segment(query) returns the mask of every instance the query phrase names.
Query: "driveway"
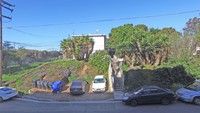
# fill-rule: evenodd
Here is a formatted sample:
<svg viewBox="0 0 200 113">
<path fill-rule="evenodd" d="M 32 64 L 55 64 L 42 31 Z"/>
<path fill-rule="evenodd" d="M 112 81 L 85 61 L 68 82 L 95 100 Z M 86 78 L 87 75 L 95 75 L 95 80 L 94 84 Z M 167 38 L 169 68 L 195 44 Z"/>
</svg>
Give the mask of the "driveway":
<svg viewBox="0 0 200 113">
<path fill-rule="evenodd" d="M 25 97 L 29 97 L 32 98 L 30 97 L 41 99 L 48 99 L 58 101 L 82 101 L 87 100 L 91 101 L 98 100 L 107 100 L 114 99 L 114 97 L 113 93 L 90 93 L 88 92 L 84 94 L 80 95 L 71 95 L 70 93 L 64 92 L 58 93 L 54 94 L 56 93 L 46 92 L 39 91 L 35 93 L 30 95 L 25 95 Z"/>
<path fill-rule="evenodd" d="M 71 95 L 70 92 L 70 87 L 69 89 L 70 84 L 69 83 L 61 93 L 52 93 L 52 91 L 51 90 L 47 90 L 35 88 L 32 88 L 31 91 L 32 94 L 28 95 L 28 97 L 32 97 L 40 99 L 48 99 L 58 101 L 75 101 L 73 100 L 77 101 L 90 100 L 88 101 L 95 100 L 107 100 L 114 99 L 114 94 L 108 90 L 106 92 L 102 93 L 93 93 L 92 91 L 92 87 L 91 85 L 87 85 L 86 87 L 86 91 L 85 94 L 79 95 Z"/>
</svg>

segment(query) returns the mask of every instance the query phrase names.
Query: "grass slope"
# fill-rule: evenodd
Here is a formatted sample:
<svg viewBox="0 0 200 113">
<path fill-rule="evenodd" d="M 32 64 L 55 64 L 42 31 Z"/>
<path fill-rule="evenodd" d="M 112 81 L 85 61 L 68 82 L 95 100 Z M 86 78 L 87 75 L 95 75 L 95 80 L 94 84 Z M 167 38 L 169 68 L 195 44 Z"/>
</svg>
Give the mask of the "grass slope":
<svg viewBox="0 0 200 113">
<path fill-rule="evenodd" d="M 95 67 L 90 65 L 91 64 L 82 61 L 78 61 L 70 59 L 61 59 L 63 60 L 58 60 L 50 62 L 36 63 L 30 64 L 26 66 L 30 68 L 25 68 L 14 73 L 10 74 L 4 74 L 3 77 L 3 83 L 8 85 L 11 87 L 15 87 L 19 91 L 27 93 L 28 91 L 32 86 L 32 80 L 36 78 L 40 78 L 39 79 L 43 77 L 44 80 L 47 80 L 52 82 L 56 80 L 61 80 L 63 75 L 69 68 L 71 71 L 71 76 L 69 79 L 69 81 L 71 81 L 78 78 L 88 80 L 86 81 L 91 82 L 94 76 L 99 73 L 98 72 L 96 68 L 95 70 Z"/>
</svg>

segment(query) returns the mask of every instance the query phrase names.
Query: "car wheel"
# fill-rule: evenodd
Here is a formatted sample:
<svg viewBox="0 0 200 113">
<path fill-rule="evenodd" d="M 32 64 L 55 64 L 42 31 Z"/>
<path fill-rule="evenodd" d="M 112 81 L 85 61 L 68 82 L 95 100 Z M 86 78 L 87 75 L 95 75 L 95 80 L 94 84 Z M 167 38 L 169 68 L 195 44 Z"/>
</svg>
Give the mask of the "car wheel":
<svg viewBox="0 0 200 113">
<path fill-rule="evenodd" d="M 1 98 L 0 96 L 0 102 L 4 101 L 3 100 L 2 96 Z"/>
<path fill-rule="evenodd" d="M 130 105 L 134 107 L 137 106 L 138 102 L 137 104 L 137 100 L 132 100 L 130 103 Z"/>
<path fill-rule="evenodd" d="M 161 104 L 166 105 L 168 105 L 170 102 L 171 101 L 167 98 L 162 98 L 161 100 Z"/>
<path fill-rule="evenodd" d="M 193 102 L 197 105 L 200 105 L 200 97 L 195 97 Z"/>
</svg>

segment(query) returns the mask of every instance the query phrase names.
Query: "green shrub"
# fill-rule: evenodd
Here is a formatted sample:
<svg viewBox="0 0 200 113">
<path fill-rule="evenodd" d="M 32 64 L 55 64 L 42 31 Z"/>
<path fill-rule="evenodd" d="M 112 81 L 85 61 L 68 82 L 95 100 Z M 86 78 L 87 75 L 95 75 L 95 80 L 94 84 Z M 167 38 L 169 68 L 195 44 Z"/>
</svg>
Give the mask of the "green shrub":
<svg viewBox="0 0 200 113">
<path fill-rule="evenodd" d="M 128 71 L 129 69 L 128 65 L 127 65 L 123 63 L 122 66 L 122 70 L 124 71 Z"/>
<path fill-rule="evenodd" d="M 167 62 L 161 65 L 161 67 L 170 67 L 172 68 L 177 66 L 180 65 L 184 66 L 187 72 L 197 79 L 199 79 L 200 77 L 200 70 L 199 72 L 200 68 L 200 58 L 197 58 L 193 57 L 193 58 L 189 60 L 181 59 L 174 59 L 172 58 Z"/>
<path fill-rule="evenodd" d="M 71 75 L 73 76 L 69 77 L 68 78 L 69 83 L 70 83 L 74 80 L 78 79 L 78 76 L 76 75 Z"/>
<path fill-rule="evenodd" d="M 85 76 L 84 79 L 87 83 L 91 83 L 93 79 L 93 77 L 89 76 Z"/>
<path fill-rule="evenodd" d="M 110 60 L 110 56 L 108 55 L 106 51 L 98 51 L 96 52 L 90 56 L 89 60 L 89 64 L 93 67 L 95 67 L 98 72 L 98 74 L 102 74 L 107 75 L 108 73 L 108 69 Z"/>
<path fill-rule="evenodd" d="M 185 86 L 185 85 L 178 83 L 174 83 L 171 87 L 172 92 L 173 91 L 177 91 L 176 90 Z"/>
</svg>

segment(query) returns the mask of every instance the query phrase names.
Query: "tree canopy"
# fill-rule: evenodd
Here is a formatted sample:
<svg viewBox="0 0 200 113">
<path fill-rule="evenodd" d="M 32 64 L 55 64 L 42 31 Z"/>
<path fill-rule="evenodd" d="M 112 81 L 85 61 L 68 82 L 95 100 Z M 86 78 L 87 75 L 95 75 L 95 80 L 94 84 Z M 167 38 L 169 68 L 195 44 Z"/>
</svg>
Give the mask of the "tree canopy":
<svg viewBox="0 0 200 113">
<path fill-rule="evenodd" d="M 88 36 L 78 36 L 76 37 L 69 38 L 67 39 L 63 39 L 63 41 L 61 41 L 61 46 L 60 46 L 62 50 L 65 57 L 74 57 L 78 60 L 83 60 L 87 61 L 89 57 L 90 53 L 91 54 L 93 50 L 94 43 L 93 39 Z"/>
<path fill-rule="evenodd" d="M 170 54 L 171 49 L 173 41 L 179 39 L 180 37 L 180 33 L 175 30 L 176 29 L 170 28 L 157 29 L 151 28 L 149 29 L 147 26 L 142 24 L 134 26 L 131 24 L 125 24 L 125 25 L 117 27 L 112 29 L 110 35 L 109 33 L 108 47 L 111 48 L 115 48 L 116 50 L 116 54 L 117 56 L 125 58 L 125 62 L 129 65 L 133 66 L 138 65 L 150 64 L 151 65 L 160 65 L 162 61 L 163 62 L 167 60 Z"/>
</svg>

